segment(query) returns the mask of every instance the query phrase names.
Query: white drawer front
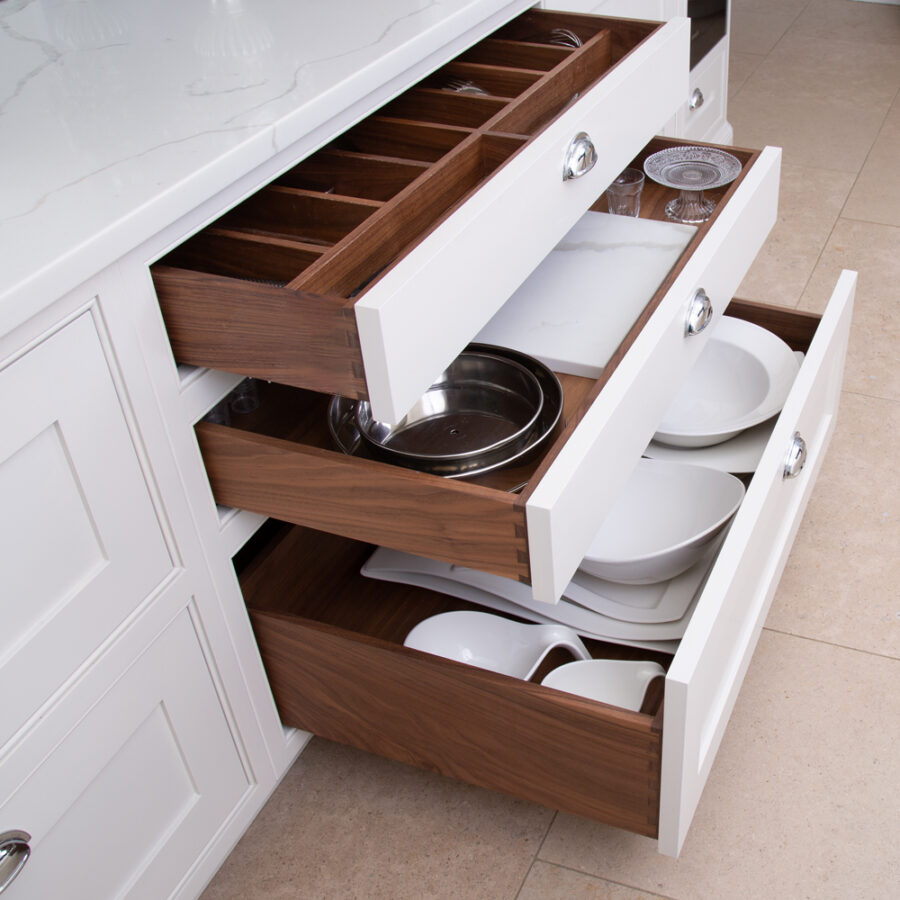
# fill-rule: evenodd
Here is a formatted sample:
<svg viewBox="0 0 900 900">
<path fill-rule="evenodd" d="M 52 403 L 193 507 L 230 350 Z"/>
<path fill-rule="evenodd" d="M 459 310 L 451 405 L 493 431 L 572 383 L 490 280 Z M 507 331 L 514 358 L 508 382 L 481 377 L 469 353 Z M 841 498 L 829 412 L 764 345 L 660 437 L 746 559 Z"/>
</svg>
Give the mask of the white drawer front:
<svg viewBox="0 0 900 900">
<path fill-rule="evenodd" d="M 857 273 L 845 272 L 841 276 L 743 502 L 717 560 L 666 679 L 659 842 L 661 852 L 674 856 L 679 852 L 743 680 L 834 427 L 849 331 Z M 807 441 L 807 462 L 797 477 L 783 478 L 785 459 L 796 431 Z"/>
<path fill-rule="evenodd" d="M 688 92 L 679 107 L 676 117 L 676 127 L 678 135 L 694 140 L 715 140 L 719 130 L 724 123 L 727 100 L 728 49 L 726 43 L 721 43 L 696 65 L 690 74 L 690 84 Z"/>
<path fill-rule="evenodd" d="M 112 898 L 122 896 L 156 898 L 168 897 L 249 787 L 247 779 L 204 660 L 188 611 L 183 610 L 102 699 L 94 705 L 56 747 L 47 748 L 38 728 L 0 770 L 0 832 L 15 828 L 30 835 L 31 856 L 7 892 L 11 900 L 43 900 L 68 897 Z M 12 774 L 33 769 L 23 783 L 8 784 Z"/>
<path fill-rule="evenodd" d="M 671 21 L 609 71 L 594 89 L 582 97 L 399 263 L 355 305 L 368 391 L 376 418 L 395 423 L 425 391 L 442 368 L 448 365 L 666 120 L 686 95 L 690 25 L 685 18 Z M 590 173 L 563 183 L 563 162 L 572 138 L 585 131 L 596 146 L 599 160 Z"/>
<path fill-rule="evenodd" d="M 578 567 L 604 517 L 647 444 L 675 391 L 690 369 L 776 220 L 781 150 L 767 147 L 673 284 L 660 305 L 526 503 L 526 510 L 532 582 L 535 599 L 555 603 Z M 685 337 L 684 326 L 687 311 L 697 289 L 702 287 L 712 301 L 715 318 L 712 325 L 699 335 Z"/>
<path fill-rule="evenodd" d="M 1 746 L 173 569 L 171 561 L 92 317 L 85 313 L 0 371 L 0 394 L 14 401 L 4 409 L 4 426 L 0 433 L 0 568 L 4 580 L 0 642 L 0 682 L 17 687 L 5 695 L 0 730 Z"/>
</svg>

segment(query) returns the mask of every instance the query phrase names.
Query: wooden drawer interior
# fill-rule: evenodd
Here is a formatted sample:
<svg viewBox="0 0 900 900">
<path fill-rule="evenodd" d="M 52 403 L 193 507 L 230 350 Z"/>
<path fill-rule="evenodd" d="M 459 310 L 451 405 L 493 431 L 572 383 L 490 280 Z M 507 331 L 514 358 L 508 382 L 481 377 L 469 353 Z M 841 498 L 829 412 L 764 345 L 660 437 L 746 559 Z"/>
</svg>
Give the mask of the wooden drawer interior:
<svg viewBox="0 0 900 900">
<path fill-rule="evenodd" d="M 230 427 L 201 421 L 196 430 L 216 502 L 364 541 L 373 542 L 531 583 L 525 505 L 532 492 L 657 306 L 691 252 L 715 221 L 718 211 L 700 227 L 686 251 L 635 322 L 598 379 L 560 375 L 565 397 L 564 413 L 556 435 L 540 453 L 520 465 L 462 481 L 405 469 L 359 454 L 350 457 L 337 450 L 326 426 L 330 395 L 277 383 L 260 385 L 261 407 L 254 414 L 234 417 Z M 650 183 L 640 216 L 665 220 L 664 205 L 676 193 Z M 752 151 L 735 150 L 745 167 L 735 183 L 715 194 L 721 209 L 759 155 Z M 656 138 L 634 162 L 639 165 L 645 155 L 675 143 Z M 243 348 L 254 346 L 252 330 L 238 329 Z M 430 513 L 437 503 L 443 513 L 439 521 Z"/>
<path fill-rule="evenodd" d="M 373 547 L 301 528 L 275 527 L 273 534 L 263 534 L 236 559 L 241 585 L 282 722 L 397 760 L 651 836 L 656 836 L 659 800 L 663 678 L 653 680 L 641 711 L 636 713 L 542 687 L 538 682 L 551 667 L 571 660 L 564 650 L 550 656 L 531 683 L 405 648 L 401 645 L 413 625 L 444 610 L 478 608 L 439 593 L 367 579 L 358 573 Z M 588 640 L 589 651 L 598 658 L 654 659 L 667 667 L 667 655 Z"/>
<path fill-rule="evenodd" d="M 152 266 L 152 274 L 176 359 L 182 363 L 222 369 L 351 397 L 366 398 L 366 385 L 353 311 L 353 302 L 475 191 L 568 105 L 659 26 L 651 23 L 533 10 L 511 22 L 386 105 L 229 212 Z M 555 28 L 576 33 L 581 47 L 554 44 Z M 475 85 L 480 93 L 458 92 L 459 84 Z"/>
<path fill-rule="evenodd" d="M 652 681 L 640 712 L 632 712 L 542 687 L 539 682 L 550 669 L 571 660 L 565 650 L 554 651 L 529 683 L 402 647 L 408 632 L 425 618 L 454 609 L 481 609 L 477 605 L 430 590 L 366 578 L 359 571 L 373 549 L 371 544 L 270 520 L 235 558 L 235 566 L 282 722 L 397 760 L 653 837 L 657 836 L 663 731 L 664 679 Z M 726 313 L 772 330 L 795 350 L 808 351 L 821 316 L 734 299 Z M 584 639 L 594 658 L 651 659 L 669 670 L 671 655 Z"/>
</svg>

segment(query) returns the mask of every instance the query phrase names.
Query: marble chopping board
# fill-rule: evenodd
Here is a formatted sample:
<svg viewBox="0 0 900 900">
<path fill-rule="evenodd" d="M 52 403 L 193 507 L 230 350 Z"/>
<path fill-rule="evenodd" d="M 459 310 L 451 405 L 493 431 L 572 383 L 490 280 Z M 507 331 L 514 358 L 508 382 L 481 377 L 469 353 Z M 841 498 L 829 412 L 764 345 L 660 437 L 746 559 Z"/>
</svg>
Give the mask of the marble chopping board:
<svg viewBox="0 0 900 900">
<path fill-rule="evenodd" d="M 512 348 L 537 358 L 557 372 L 596 378 L 696 232 L 695 226 L 588 211 L 476 336 L 475 341 Z"/>
</svg>

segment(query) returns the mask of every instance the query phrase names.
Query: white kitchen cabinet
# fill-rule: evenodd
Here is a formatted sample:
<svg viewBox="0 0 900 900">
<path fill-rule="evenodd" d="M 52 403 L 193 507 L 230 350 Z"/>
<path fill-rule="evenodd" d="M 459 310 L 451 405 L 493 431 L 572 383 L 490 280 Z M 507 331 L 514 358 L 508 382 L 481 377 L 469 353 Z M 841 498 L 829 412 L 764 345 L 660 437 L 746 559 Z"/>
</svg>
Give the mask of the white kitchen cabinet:
<svg viewBox="0 0 900 900">
<path fill-rule="evenodd" d="M 17 688 L 6 695 L 0 733 L 2 747 L 28 720 L 176 570 L 141 469 L 94 319 L 95 308 L 81 314 L 0 366 L 0 392 L 5 399 L 4 427 L 0 433 L 0 516 L 2 520 L 0 567 L 4 574 L 2 609 L 4 625 L 0 645 L 0 679 Z"/>
<path fill-rule="evenodd" d="M 151 900 L 172 895 L 251 785 L 231 735 L 188 609 L 184 607 L 154 641 L 130 659 L 108 689 L 74 690 L 50 719 L 31 731 L 0 766 L 0 831 L 15 829 L 26 833 L 31 855 L 4 895 L 13 900 L 43 900 L 50 897 L 96 898 L 129 897 Z"/>
<path fill-rule="evenodd" d="M 678 855 L 755 644 L 833 425 L 855 282 L 851 274 L 841 281 L 824 318 L 731 299 L 776 217 L 780 152 L 768 147 L 757 153 L 740 151 L 742 174 L 718 199 L 715 215 L 689 240 L 686 251 L 626 326 L 596 382 L 568 378 L 565 432 L 530 473 L 521 495 L 403 469 L 334 450 L 325 426 L 328 390 L 307 375 L 264 389 L 259 417 L 228 426 L 200 422 L 196 430 L 216 500 L 299 525 L 278 533 L 270 544 L 249 545 L 240 556 L 241 584 L 283 723 L 657 838 L 661 852 Z M 725 311 L 771 329 L 807 357 L 677 652 L 660 656 L 669 673 L 637 714 L 406 649 L 401 645 L 408 630 L 428 615 L 461 605 L 441 592 L 374 583 L 357 575 L 374 543 L 529 582 L 537 599 L 552 603 L 558 598 L 675 392 Z M 326 168 L 316 156 L 252 199 L 247 210 L 232 212 L 162 261 L 154 275 L 176 356 L 184 349 L 189 363 L 218 361 L 225 368 L 279 380 L 280 352 L 263 354 L 255 340 L 269 316 L 279 329 L 286 288 L 252 283 L 268 273 L 251 267 L 274 251 L 278 214 L 270 215 L 291 188 L 304 198 L 333 186 L 294 180 Z M 354 306 L 361 344 L 369 296 L 403 297 L 406 283 L 433 286 L 446 279 L 459 293 L 483 243 L 499 231 L 505 240 L 490 244 L 492 263 L 533 269 L 541 250 L 529 244 L 531 222 L 546 226 L 540 246 L 565 235 L 570 219 L 553 211 L 571 199 L 565 193 L 541 192 L 553 167 L 516 165 L 532 146 L 554 146 L 560 162 L 581 114 L 608 102 L 604 78 L 472 192 L 428 237 L 465 223 L 465 233 L 433 250 L 426 239 L 390 263 Z M 398 300 L 396 344 L 385 327 L 374 345 L 383 360 L 432 349 L 456 306 L 438 289 Z M 228 294 L 253 299 L 252 327 L 244 344 L 197 320 Z M 600 152 L 601 186 L 615 172 L 672 143 L 658 137 L 643 147 L 636 132 L 606 166 Z M 492 316 L 510 289 L 450 325 L 457 351 Z M 808 444 L 807 467 L 786 479 L 783 465 L 798 432 Z M 642 205 L 646 216 L 664 220 L 665 189 L 648 183 Z M 298 349 L 317 351 L 308 324 L 288 333 Z M 694 333 L 685 325 L 697 303 L 705 304 L 707 329 Z M 378 390 L 381 365 L 372 369 L 364 352 L 364 389 Z M 615 81 L 618 103 L 633 108 L 641 97 Z M 594 182 L 587 200 L 573 200 L 574 209 L 604 206 Z M 658 31 L 622 60 L 639 59 L 642 48 L 676 31 Z M 412 110 L 412 101 L 402 97 L 380 115 Z M 621 652 L 603 643 L 592 649 L 601 658 Z M 340 137 L 324 154 L 348 152 Z M 584 27 L 587 19 L 544 19 Z M 246 254 L 238 263 L 233 253 L 240 239 Z M 684 70 L 686 46 L 671 71 Z M 443 351 L 434 351 L 433 366 L 444 367 Z M 407 282 L 409 264 L 421 280 Z M 312 282 L 328 296 L 327 282 Z M 592 303 L 591 283 L 581 293 Z M 278 238 L 279 253 L 292 239 Z M 427 245 L 433 257 L 416 256 Z"/>
<path fill-rule="evenodd" d="M 304 740 L 300 728 L 659 838 L 661 851 L 677 854 L 693 813 L 827 441 L 841 369 L 852 283 L 845 277 L 824 319 L 728 301 L 775 218 L 779 151 L 741 152 L 742 174 L 630 328 L 609 371 L 594 382 L 567 380 L 567 435 L 523 496 L 492 486 L 453 483 L 335 453 L 321 414 L 332 392 L 374 398 L 387 419 L 397 416 L 500 307 L 587 208 L 622 167 L 667 144 L 652 137 L 668 121 L 689 140 L 725 132 L 724 96 L 711 87 L 727 76 L 727 42 L 690 72 L 688 27 L 671 1 L 639 15 L 672 19 L 665 25 L 568 22 L 585 30 L 586 53 L 534 46 L 506 83 L 533 100 L 534 119 L 520 115 L 526 104 L 486 103 L 501 118 L 424 123 L 426 157 L 396 165 L 414 178 L 445 152 L 456 160 L 415 197 L 399 185 L 411 208 L 398 231 L 387 216 L 396 199 L 290 183 L 295 167 L 315 170 L 318 151 L 348 152 L 341 130 L 362 134 L 387 96 L 395 119 L 417 114 L 402 96 L 425 65 L 447 66 L 449 44 L 481 54 L 484 34 L 522 4 L 462 16 L 445 46 L 423 28 L 414 59 L 391 59 L 390 72 L 369 91 L 313 95 L 341 109 L 278 113 L 269 132 L 228 115 L 202 136 L 215 149 L 210 160 L 192 139 L 163 141 L 165 153 L 199 156 L 194 169 L 154 169 L 130 180 L 111 164 L 114 199 L 135 183 L 154 188 L 91 236 L 90 255 L 59 247 L 55 259 L 78 259 L 66 290 L 123 253 L 115 296 L 54 311 L 32 297 L 0 311 L 28 333 L 3 344 L 2 392 L 15 398 L 0 445 L 4 566 L 16 574 L 0 665 L 21 686 L 0 739 L 0 831 L 27 831 L 34 851 L 8 896 L 58 896 L 76 882 L 90 896 L 191 896 L 224 857 Z M 660 414 L 726 307 L 762 321 L 807 351 L 806 361 L 678 653 L 663 657 L 669 675 L 635 714 L 404 650 L 402 637 L 415 621 L 459 603 L 446 595 L 362 580 L 358 567 L 383 533 L 415 553 L 440 512 L 462 536 L 477 521 L 485 530 L 467 545 L 448 538 L 444 558 L 470 565 L 485 560 L 553 601 Z M 299 195 L 335 206 L 351 222 L 370 216 L 383 227 L 313 240 L 272 235 L 242 217 L 258 199 Z M 264 390 L 290 399 L 265 425 L 222 428 L 196 420 L 245 373 L 276 382 Z M 259 535 L 239 553 L 240 589 L 229 558 L 269 515 L 301 524 L 271 547 Z M 795 430 L 807 438 L 810 462 L 798 478 L 781 481 L 780 463 Z M 701 287 L 713 298 L 708 332 L 684 339 L 684 317 Z M 585 132 L 598 156 L 583 176 L 562 181 L 570 147 L 588 157 Z M 130 128 L 123 172 L 160 150 L 158 128 L 135 155 Z M 306 444 L 285 432 L 312 419 L 320 437 Z M 468 57 L 466 71 L 498 76 L 490 59 Z M 535 45 L 513 26 L 498 42 Z M 684 110 L 697 86 L 706 98 L 690 118 Z M 56 285 L 64 278 L 54 262 L 38 283 Z M 463 98 L 454 115 L 469 116 L 481 101 Z M 441 89 L 432 82 L 413 92 L 415 103 Z M 662 193 L 648 185 L 647 206 L 659 205 Z M 71 182 L 94 190 L 96 172 Z M 117 249 L 97 251 L 97 232 Z M 227 143 L 246 127 L 253 141 Z M 248 251 L 268 247 L 265 265 Z M 357 180 L 381 183 L 360 167 Z"/>
</svg>

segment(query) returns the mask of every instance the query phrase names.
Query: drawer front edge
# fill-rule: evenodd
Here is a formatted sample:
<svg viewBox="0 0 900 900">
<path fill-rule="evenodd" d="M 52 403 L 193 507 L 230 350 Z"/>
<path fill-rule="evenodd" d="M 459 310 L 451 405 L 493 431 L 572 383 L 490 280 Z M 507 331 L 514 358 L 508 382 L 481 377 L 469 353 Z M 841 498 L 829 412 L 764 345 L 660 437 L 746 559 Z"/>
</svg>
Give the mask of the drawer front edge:
<svg viewBox="0 0 900 900">
<path fill-rule="evenodd" d="M 522 282 L 682 101 L 688 82 L 689 22 L 678 18 L 667 24 L 613 67 L 594 88 L 578 100 L 479 190 L 478 194 L 451 215 L 355 303 L 355 309 L 368 390 L 375 418 L 396 423 Z M 589 131 L 598 150 L 598 164 L 583 177 L 562 183 L 563 164 L 570 141 L 581 131 Z M 622 123 L 613 130 L 605 129 L 608 122 Z M 509 250 L 514 235 L 515 252 Z"/>
<path fill-rule="evenodd" d="M 661 853 L 678 856 L 757 642 L 835 424 L 857 275 L 845 270 L 839 280 L 755 475 L 698 604 L 666 679 L 659 847 Z M 807 441 L 808 455 L 804 469 L 793 479 L 782 478 L 784 460 L 796 431 Z"/>
<path fill-rule="evenodd" d="M 781 154 L 778 148 L 765 149 L 680 274 L 657 309 L 527 501 L 526 517 L 534 599 L 555 603 L 579 565 L 601 523 L 651 437 L 670 400 L 706 342 L 776 220 Z M 702 334 L 684 339 L 684 317 L 696 289 L 703 287 L 712 301 L 715 320 Z"/>
</svg>

